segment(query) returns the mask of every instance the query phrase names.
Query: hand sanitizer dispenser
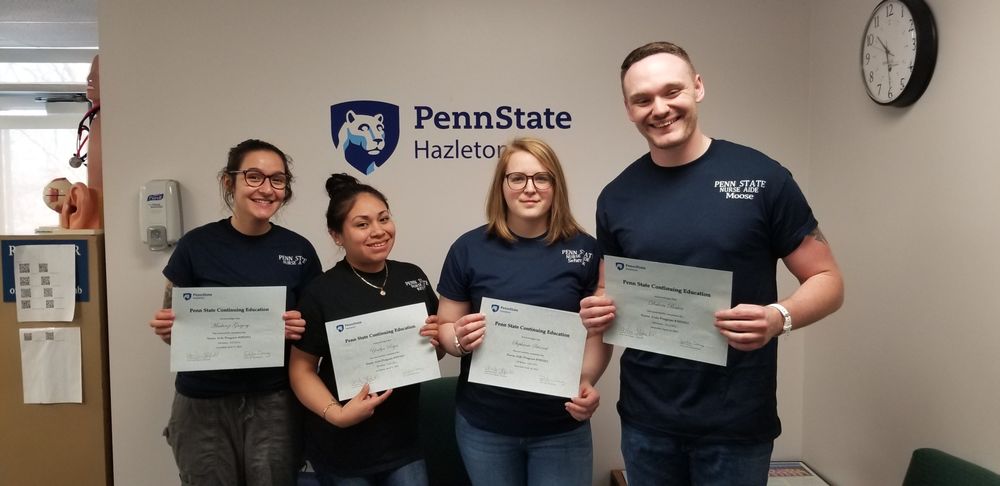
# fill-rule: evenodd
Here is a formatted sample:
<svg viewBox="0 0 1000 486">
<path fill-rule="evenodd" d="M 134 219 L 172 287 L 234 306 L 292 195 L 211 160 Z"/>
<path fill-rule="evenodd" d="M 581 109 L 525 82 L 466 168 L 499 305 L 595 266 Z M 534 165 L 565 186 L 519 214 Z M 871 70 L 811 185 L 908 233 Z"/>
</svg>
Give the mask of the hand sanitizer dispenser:
<svg viewBox="0 0 1000 486">
<path fill-rule="evenodd" d="M 139 235 L 142 242 L 148 245 L 149 249 L 155 251 L 163 250 L 177 242 L 183 232 L 181 215 L 179 185 L 175 180 L 158 179 L 149 181 L 141 186 L 139 198 Z"/>
</svg>

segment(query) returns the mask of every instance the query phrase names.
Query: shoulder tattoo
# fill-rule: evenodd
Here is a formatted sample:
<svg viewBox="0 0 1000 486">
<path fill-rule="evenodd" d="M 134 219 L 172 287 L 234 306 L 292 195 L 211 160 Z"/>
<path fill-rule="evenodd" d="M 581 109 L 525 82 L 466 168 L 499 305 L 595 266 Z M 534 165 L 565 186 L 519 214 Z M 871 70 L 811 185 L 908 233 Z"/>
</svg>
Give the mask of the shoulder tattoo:
<svg viewBox="0 0 1000 486">
<path fill-rule="evenodd" d="M 811 236 L 817 241 L 821 243 L 825 244 L 829 246 L 829 242 L 821 231 L 818 226 L 808 235 Z"/>
</svg>

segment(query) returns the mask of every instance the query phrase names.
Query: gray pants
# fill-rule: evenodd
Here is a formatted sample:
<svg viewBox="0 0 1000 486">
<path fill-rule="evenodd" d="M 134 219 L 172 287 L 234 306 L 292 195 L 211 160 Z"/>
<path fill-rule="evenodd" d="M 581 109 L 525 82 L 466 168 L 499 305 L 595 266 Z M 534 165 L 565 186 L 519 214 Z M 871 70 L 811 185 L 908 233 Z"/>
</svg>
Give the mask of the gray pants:
<svg viewBox="0 0 1000 486">
<path fill-rule="evenodd" d="M 302 463 L 300 409 L 292 392 L 285 390 L 266 394 L 240 394 L 218 398 L 191 398 L 175 393 L 171 417 L 164 434 L 173 451 L 183 486 L 293 486 Z"/>
</svg>

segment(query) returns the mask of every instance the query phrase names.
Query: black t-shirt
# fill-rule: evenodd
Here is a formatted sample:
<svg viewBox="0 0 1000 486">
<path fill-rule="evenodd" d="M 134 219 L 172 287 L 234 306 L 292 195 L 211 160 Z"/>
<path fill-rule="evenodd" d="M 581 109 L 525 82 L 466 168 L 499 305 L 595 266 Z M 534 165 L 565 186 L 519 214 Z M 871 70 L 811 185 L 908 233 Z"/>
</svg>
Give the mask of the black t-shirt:
<svg viewBox="0 0 1000 486">
<path fill-rule="evenodd" d="M 306 457 L 318 471 L 352 476 L 372 474 L 402 466 L 421 457 L 418 438 L 419 420 L 419 384 L 395 389 L 390 397 L 376 408 L 373 416 L 351 427 L 340 428 L 328 423 L 316 414 L 307 414 L 305 423 Z M 387 295 L 379 296 L 379 290 L 364 283 L 352 270 L 346 260 L 341 261 L 314 281 L 305 290 L 299 303 L 300 310 L 307 323 L 302 339 L 294 343 L 300 350 L 321 358 L 318 374 L 333 396 L 337 395 L 335 372 L 332 367 L 325 323 L 336 320 L 417 303 L 424 303 L 429 314 L 436 314 L 438 301 L 424 272 L 413 264 L 387 260 L 389 274 L 384 288 Z M 379 283 L 386 277 L 384 273 L 370 274 L 358 271 L 368 282 Z M 337 397 L 342 406 L 353 397 Z"/>
<path fill-rule="evenodd" d="M 286 309 L 293 309 L 301 292 L 310 281 L 321 273 L 321 266 L 317 254 L 309 241 L 296 233 L 274 224 L 266 234 L 254 236 L 245 235 L 233 228 L 228 218 L 193 229 L 181 238 L 162 273 L 176 287 L 286 286 Z M 270 392 L 288 388 L 287 370 L 283 367 L 267 368 L 178 372 L 175 381 L 176 390 L 186 396 L 198 398 L 222 397 L 229 394 Z M 288 356 L 286 343 L 286 366 Z"/>
<path fill-rule="evenodd" d="M 776 262 L 795 250 L 817 223 L 803 195 L 788 170 L 758 151 L 723 140 L 713 140 L 705 155 L 680 167 L 658 167 L 648 154 L 635 161 L 602 191 L 597 204 L 597 235 L 603 251 L 609 255 L 734 272 L 732 306 L 741 303 L 764 305 L 777 301 Z M 747 353 L 729 347 L 727 367 L 722 367 L 628 348 L 621 358 L 621 391 L 618 409 L 623 421 L 650 432 L 733 441 L 760 441 L 773 439 L 781 432 L 776 410 L 776 371 L 777 339 L 772 339 L 766 347 Z"/>
<path fill-rule="evenodd" d="M 483 226 L 463 234 L 452 246 L 444 263 L 438 288 L 439 293 L 451 300 L 470 303 L 471 313 L 479 312 L 482 298 L 487 297 L 578 313 L 580 300 L 593 293 L 597 283 L 600 258 L 596 240 L 588 235 L 582 234 L 548 245 L 543 238 L 520 238 L 512 243 L 488 234 Z M 583 425 L 566 412 L 564 398 L 468 382 L 471 354 L 462 358 L 457 401 L 458 410 L 469 423 L 480 429 L 513 436 L 540 436 L 566 432 Z M 547 323 L 537 323 L 543 330 Z"/>
</svg>

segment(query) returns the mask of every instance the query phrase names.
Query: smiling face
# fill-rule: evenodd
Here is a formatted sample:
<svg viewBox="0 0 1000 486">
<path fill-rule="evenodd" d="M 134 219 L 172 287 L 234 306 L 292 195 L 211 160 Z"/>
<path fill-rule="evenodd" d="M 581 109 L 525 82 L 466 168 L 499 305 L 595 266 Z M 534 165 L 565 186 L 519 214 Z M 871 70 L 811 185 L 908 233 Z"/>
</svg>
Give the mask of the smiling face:
<svg viewBox="0 0 1000 486">
<path fill-rule="evenodd" d="M 270 229 L 269 220 L 281 206 L 285 199 L 286 193 L 285 189 L 274 189 L 269 180 L 265 180 L 259 187 L 250 187 L 247 183 L 243 173 L 226 174 L 225 184 L 232 188 L 233 200 L 233 215 L 232 224 L 240 232 L 251 235 L 262 234 Z M 277 174 L 284 172 L 284 164 L 280 156 L 274 152 L 267 150 L 256 150 L 247 153 L 243 158 L 239 171 L 251 170 L 257 171 L 266 176 Z"/>
<path fill-rule="evenodd" d="M 643 58 L 630 67 L 622 79 L 622 86 L 628 117 L 647 141 L 655 160 L 688 156 L 697 150 L 703 138 L 698 127 L 697 104 L 704 98 L 705 92 L 701 77 L 695 73 L 686 61 L 672 54 L 660 53 Z"/>
<path fill-rule="evenodd" d="M 533 181 L 528 180 L 522 190 L 513 190 L 505 179 L 503 183 L 503 194 L 507 209 L 507 222 L 511 229 L 520 236 L 529 237 L 537 236 L 539 232 L 543 233 L 547 228 L 549 213 L 553 199 L 553 187 L 551 186 L 543 190 L 538 189 Z M 520 173 L 530 176 L 543 172 L 548 172 L 538 159 L 530 153 L 521 150 L 511 153 L 504 174 Z"/>
<path fill-rule="evenodd" d="M 386 204 L 373 194 L 362 192 L 357 195 L 340 231 L 330 231 L 336 243 L 344 248 L 347 260 L 353 267 L 364 272 L 373 273 L 381 271 L 394 243 L 395 226 Z"/>
</svg>

